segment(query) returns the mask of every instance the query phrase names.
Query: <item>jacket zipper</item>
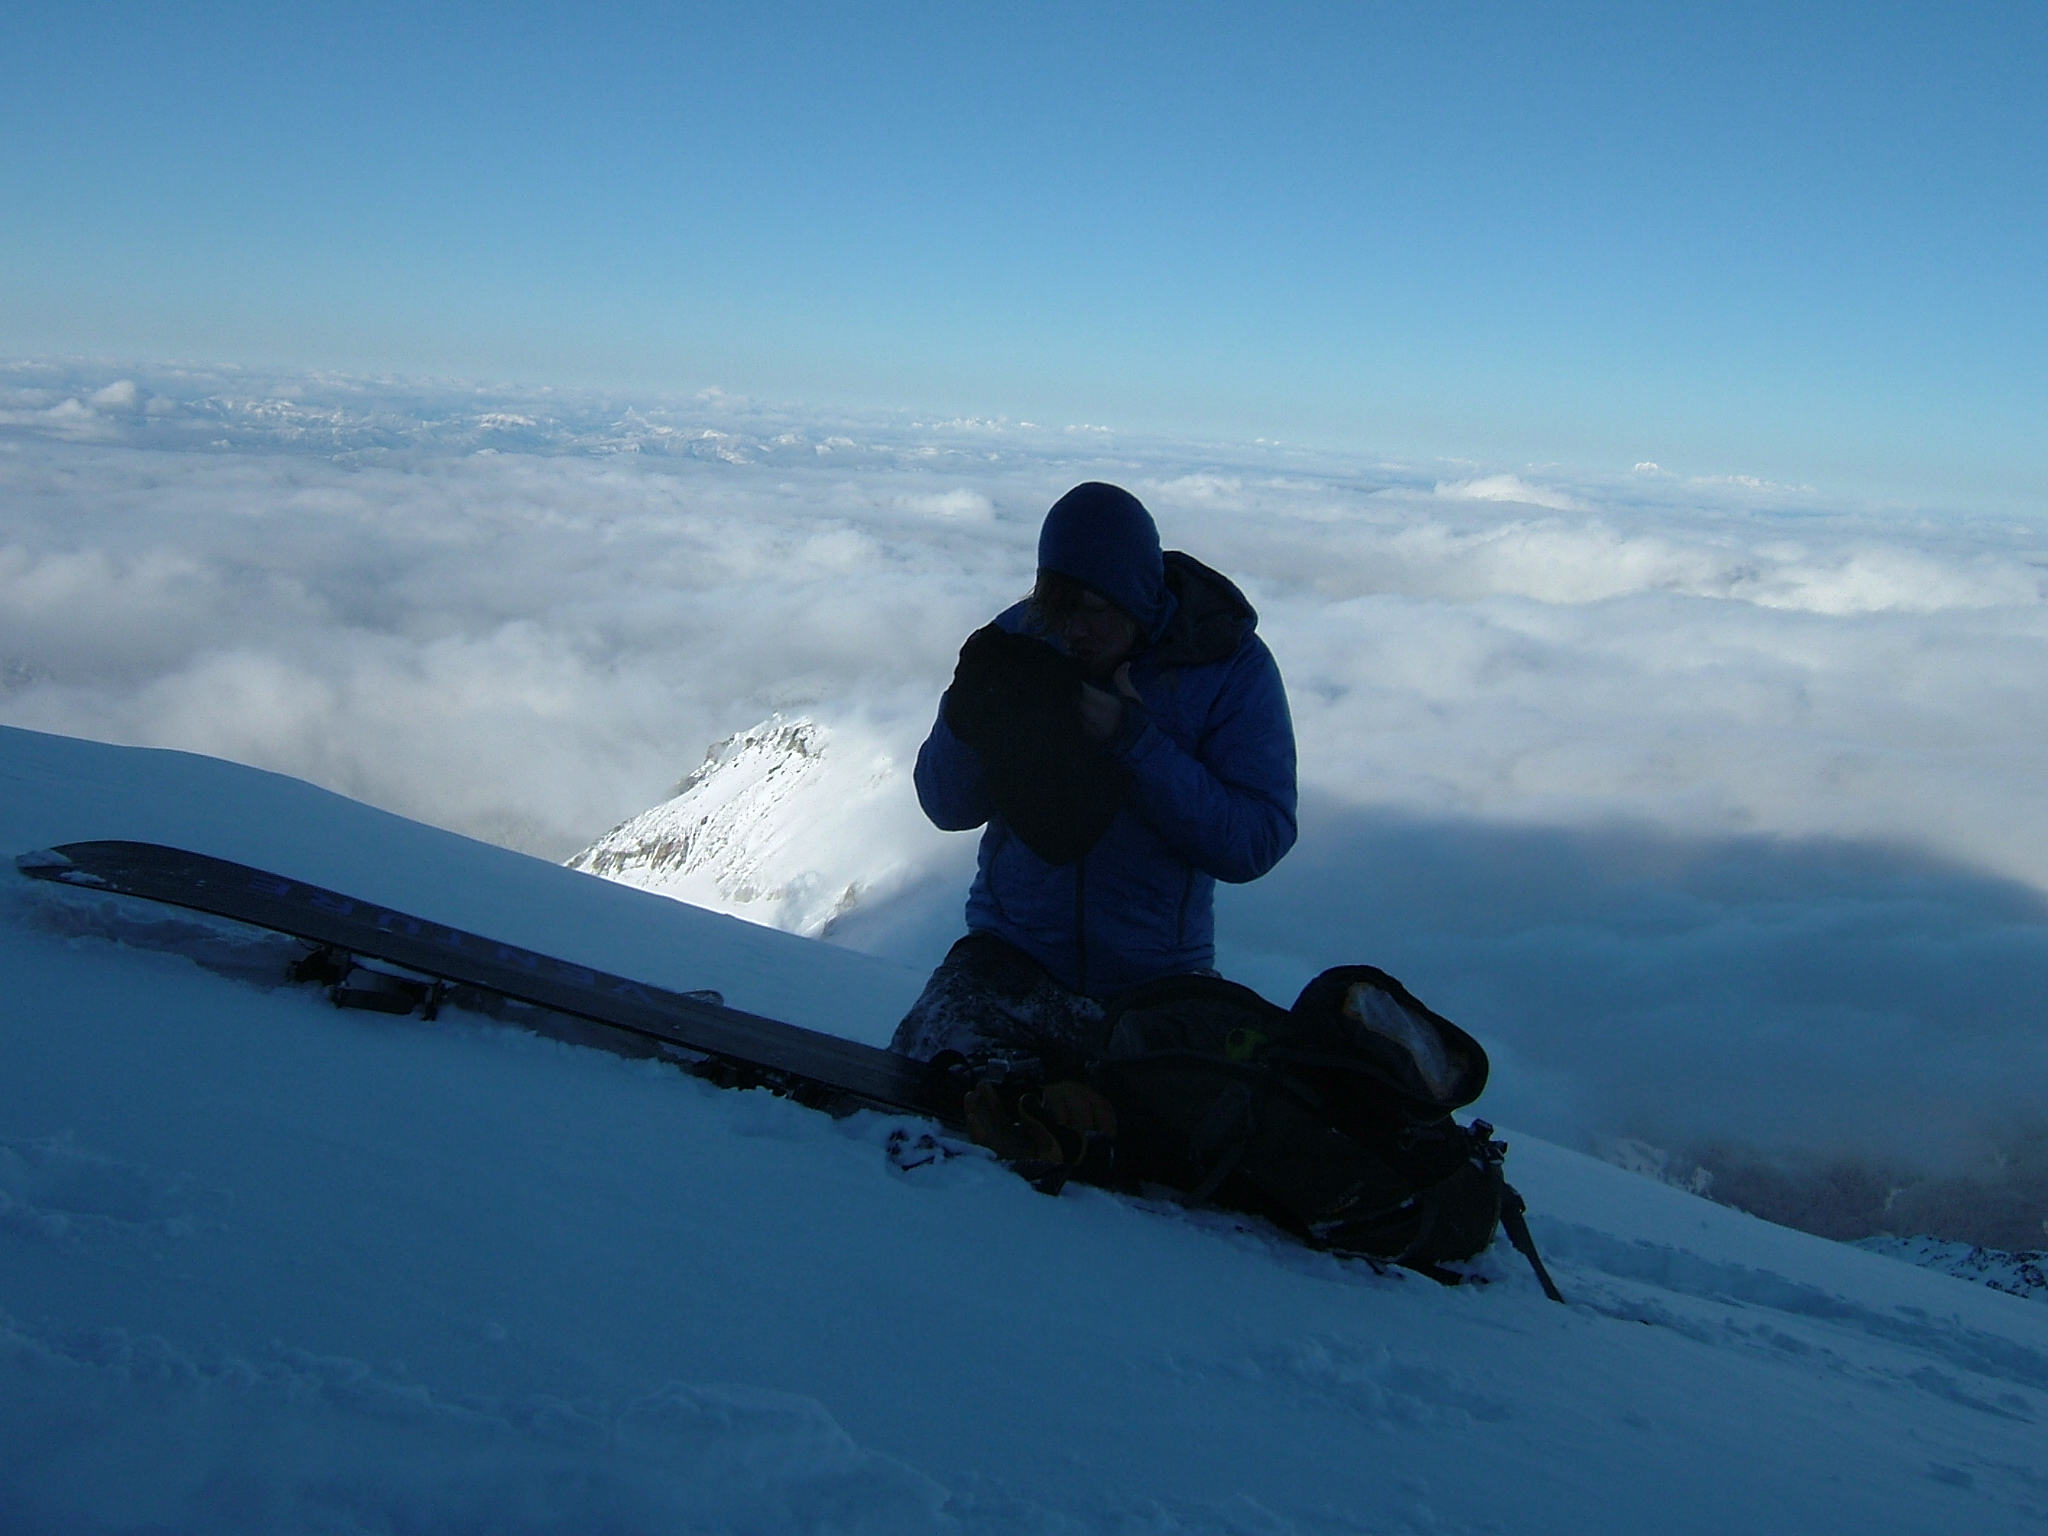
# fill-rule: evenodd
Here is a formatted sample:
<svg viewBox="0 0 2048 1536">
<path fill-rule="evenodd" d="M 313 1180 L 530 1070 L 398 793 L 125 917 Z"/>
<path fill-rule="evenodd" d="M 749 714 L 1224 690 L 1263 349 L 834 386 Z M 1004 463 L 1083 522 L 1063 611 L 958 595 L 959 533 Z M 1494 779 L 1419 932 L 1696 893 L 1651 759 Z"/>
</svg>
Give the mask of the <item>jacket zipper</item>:
<svg viewBox="0 0 2048 1536">
<path fill-rule="evenodd" d="M 989 897 L 998 914 L 1005 922 L 1009 921 L 1006 911 L 997 891 L 996 864 L 1002 850 L 1010 838 L 1006 824 L 998 832 L 988 856 L 986 885 Z"/>
<path fill-rule="evenodd" d="M 1087 944 L 1085 926 L 1085 854 L 1076 863 L 1076 945 L 1078 990 L 1085 995 L 1087 991 Z"/>
</svg>

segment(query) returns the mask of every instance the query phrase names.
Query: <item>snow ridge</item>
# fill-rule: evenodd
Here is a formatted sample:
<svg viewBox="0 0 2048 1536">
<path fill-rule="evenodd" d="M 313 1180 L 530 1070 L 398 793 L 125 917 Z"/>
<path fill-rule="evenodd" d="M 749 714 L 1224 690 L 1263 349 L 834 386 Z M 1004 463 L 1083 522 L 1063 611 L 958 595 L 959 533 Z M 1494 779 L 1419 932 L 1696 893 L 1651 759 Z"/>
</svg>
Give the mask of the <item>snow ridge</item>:
<svg viewBox="0 0 2048 1536">
<path fill-rule="evenodd" d="M 2048 1302 L 2048 1250 L 2006 1251 L 1925 1236 L 1899 1237 L 1884 1235 L 1859 1240 L 1855 1246 L 2018 1296 Z"/>
<path fill-rule="evenodd" d="M 835 745 L 835 732 L 811 718 L 786 719 L 779 713 L 708 748 L 703 763 L 676 787 L 671 798 L 622 823 L 568 861 L 568 867 L 809 937 L 823 937 L 870 892 L 899 872 L 903 860 L 877 828 L 878 802 L 891 793 L 897 770 L 888 755 Z"/>
</svg>

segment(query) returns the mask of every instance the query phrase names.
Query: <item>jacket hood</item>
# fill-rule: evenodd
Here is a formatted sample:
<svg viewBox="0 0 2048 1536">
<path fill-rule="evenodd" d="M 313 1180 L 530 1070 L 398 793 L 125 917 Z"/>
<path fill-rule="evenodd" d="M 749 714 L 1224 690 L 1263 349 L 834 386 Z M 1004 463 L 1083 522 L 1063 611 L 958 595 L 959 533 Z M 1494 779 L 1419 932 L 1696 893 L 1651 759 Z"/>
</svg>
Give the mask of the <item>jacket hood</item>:
<svg viewBox="0 0 2048 1536">
<path fill-rule="evenodd" d="M 1164 580 L 1175 607 L 1149 651 L 1150 659 L 1160 666 L 1194 666 L 1225 660 L 1235 654 L 1256 629 L 1257 612 L 1232 581 L 1180 550 L 1163 553 Z"/>
</svg>

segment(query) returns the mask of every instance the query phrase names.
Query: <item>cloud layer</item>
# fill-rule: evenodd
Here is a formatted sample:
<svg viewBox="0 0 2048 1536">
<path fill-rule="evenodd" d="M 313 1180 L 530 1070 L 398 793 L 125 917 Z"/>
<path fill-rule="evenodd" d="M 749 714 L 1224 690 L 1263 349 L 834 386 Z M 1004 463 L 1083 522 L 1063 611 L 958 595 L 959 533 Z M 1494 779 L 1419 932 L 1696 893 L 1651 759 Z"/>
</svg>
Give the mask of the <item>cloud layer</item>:
<svg viewBox="0 0 2048 1536">
<path fill-rule="evenodd" d="M 22 364 L 0 372 L 0 722 L 218 754 L 300 775 L 409 815 L 558 858 L 664 797 L 708 745 L 779 711 L 806 712 L 907 763 L 965 634 L 1027 587 L 1042 509 L 1078 479 L 1117 479 L 1146 498 L 1167 536 L 1242 582 L 1289 679 L 1318 844 L 1225 904 L 1232 962 L 1277 992 L 1320 964 L 1358 958 L 1415 970 L 1508 1058 L 1501 1089 L 1530 1128 L 1897 1147 L 1900 1120 L 1918 1115 L 1954 1147 L 2048 1088 L 2035 1017 L 2048 872 L 2048 530 L 2002 518 L 1928 518 L 1745 479 L 1690 481 L 1646 465 L 1605 477 L 1535 467 L 1341 460 L 1274 448 L 1133 442 L 1091 427 L 775 411 L 720 396 L 658 401 L 311 378 Z M 926 964 L 950 932 L 971 840 L 910 831 L 900 907 L 850 924 L 841 935 Z"/>
</svg>

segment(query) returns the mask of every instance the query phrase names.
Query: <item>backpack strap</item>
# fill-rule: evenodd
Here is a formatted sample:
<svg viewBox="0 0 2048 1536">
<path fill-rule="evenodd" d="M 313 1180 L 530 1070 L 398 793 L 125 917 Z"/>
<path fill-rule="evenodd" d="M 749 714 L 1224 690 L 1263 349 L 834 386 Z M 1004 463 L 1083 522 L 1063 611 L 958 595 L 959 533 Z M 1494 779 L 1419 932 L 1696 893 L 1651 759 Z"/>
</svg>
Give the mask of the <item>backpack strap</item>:
<svg viewBox="0 0 2048 1536">
<path fill-rule="evenodd" d="M 1518 1191 L 1508 1185 L 1496 1166 L 1495 1177 L 1498 1181 L 1501 1197 L 1501 1223 L 1511 1243 L 1529 1262 L 1546 1296 L 1554 1302 L 1563 1303 L 1564 1299 L 1547 1271 L 1535 1245 L 1525 1218 L 1526 1205 Z"/>
<path fill-rule="evenodd" d="M 1238 1139 L 1225 1149 L 1211 1169 L 1198 1186 L 1184 1197 L 1181 1203 L 1191 1206 L 1204 1205 L 1242 1161 L 1250 1142 L 1250 1135 Z"/>
<path fill-rule="evenodd" d="M 1481 1147 L 1486 1166 L 1497 1188 L 1500 1204 L 1500 1223 L 1512 1246 L 1528 1260 L 1546 1296 L 1553 1301 L 1564 1305 L 1564 1300 L 1542 1261 L 1526 1221 L 1526 1203 L 1517 1190 L 1506 1182 L 1503 1170 L 1506 1144 L 1492 1139 L 1493 1126 L 1482 1120 L 1474 1120 L 1470 1127 L 1475 1143 Z"/>
</svg>

